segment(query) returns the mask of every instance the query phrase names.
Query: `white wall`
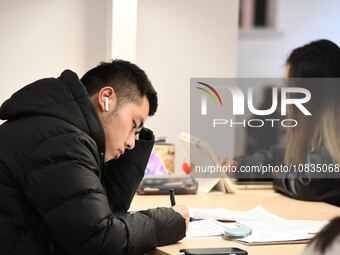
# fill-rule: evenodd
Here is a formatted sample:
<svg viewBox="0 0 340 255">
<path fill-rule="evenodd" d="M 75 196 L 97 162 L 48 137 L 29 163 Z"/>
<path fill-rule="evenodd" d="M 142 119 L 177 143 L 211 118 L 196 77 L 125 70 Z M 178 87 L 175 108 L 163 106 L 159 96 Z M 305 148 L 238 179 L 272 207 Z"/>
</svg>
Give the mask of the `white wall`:
<svg viewBox="0 0 340 255">
<path fill-rule="evenodd" d="M 293 49 L 301 46 L 314 40 L 323 39 L 327 39 L 331 40 L 340 46 L 340 16 L 339 12 L 340 8 L 340 1 L 336 0 L 270 0 L 276 1 L 274 5 L 275 9 L 274 18 L 274 31 L 251 32 L 251 33 L 244 32 L 239 33 L 237 75 L 239 77 L 283 77 L 285 72 L 285 63 L 287 58 Z M 236 155 L 242 155 L 245 144 L 246 134 L 244 129 L 238 129 L 236 132 Z M 254 100 L 257 105 L 262 101 L 261 95 L 262 89 L 253 87 L 255 96 Z"/>
<path fill-rule="evenodd" d="M 155 116 L 148 120 L 147 125 L 155 131 L 156 136 L 167 136 L 167 142 L 176 143 L 176 171 L 180 173 L 185 154 L 184 150 L 178 140 L 179 132 L 190 132 L 190 97 L 189 92 L 190 78 L 215 77 L 236 77 L 237 28 L 238 0 L 232 0 L 140 0 L 138 3 L 137 42 L 136 63 L 142 67 L 147 73 L 159 95 L 159 109 Z M 234 139 L 232 132 L 221 139 L 226 140 L 226 154 L 233 154 Z"/>
<path fill-rule="evenodd" d="M 57 76 L 66 68 L 73 70 L 80 76 L 103 60 L 107 59 L 109 55 L 106 38 L 108 34 L 107 27 L 107 9 L 110 1 L 76 0 L 14 0 L 0 0 L 0 32 L 1 36 L 0 45 L 0 105 L 17 90 L 27 84 L 44 77 Z"/>
<path fill-rule="evenodd" d="M 279 33 L 269 34 L 262 34 L 240 37 L 238 48 L 238 77 L 282 77 L 284 73 L 286 59 L 292 50 L 311 41 L 324 38 L 329 39 L 340 45 L 340 16 L 339 12 L 340 8 L 340 1 L 336 0 L 298 0 L 276 0 L 276 19 L 275 17 L 276 28 Z"/>
<path fill-rule="evenodd" d="M 168 136 L 168 141 L 176 144 L 177 152 L 176 168 L 180 171 L 185 152 L 178 140 L 181 131 L 190 132 L 189 99 L 189 87 L 190 77 L 235 77 L 236 73 L 238 0 L 103 0 L 99 1 L 89 0 L 0 0 L 0 66 L 1 70 L 0 85 L 0 104 L 24 85 L 43 77 L 58 76 L 66 68 L 74 70 L 79 76 L 103 60 L 107 60 L 111 57 L 118 57 L 135 62 L 146 71 L 159 94 L 159 109 L 156 115 L 146 125 L 152 128 L 157 136 Z M 233 133 L 225 136 L 229 151 L 233 152 Z M 124 12 L 118 17 L 117 13 Z"/>
<path fill-rule="evenodd" d="M 137 25 L 137 8 L 138 0 L 112 0 L 112 43 L 111 45 L 112 59 L 123 59 L 135 63 L 136 61 L 136 47 Z"/>
</svg>

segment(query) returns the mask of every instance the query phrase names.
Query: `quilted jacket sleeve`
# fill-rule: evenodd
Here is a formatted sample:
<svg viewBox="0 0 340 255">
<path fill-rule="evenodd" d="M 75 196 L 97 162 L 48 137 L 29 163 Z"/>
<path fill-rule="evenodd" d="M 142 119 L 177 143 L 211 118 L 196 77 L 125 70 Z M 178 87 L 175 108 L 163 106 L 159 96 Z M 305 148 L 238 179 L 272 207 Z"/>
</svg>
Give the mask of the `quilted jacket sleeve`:
<svg viewBox="0 0 340 255">
<path fill-rule="evenodd" d="M 62 254 L 142 254 L 153 249 L 159 244 L 163 244 L 162 233 L 169 233 L 174 238 L 166 240 L 175 241 L 183 237 L 185 232 L 185 222 L 183 217 L 169 208 L 160 208 L 151 210 L 147 212 L 138 212 L 134 214 L 127 214 L 120 217 L 113 216 L 103 187 L 97 175 L 99 169 L 95 143 L 80 133 L 73 133 L 57 134 L 46 139 L 31 153 L 31 157 L 28 163 L 28 170 L 24 180 L 24 190 L 33 207 L 43 218 L 47 229 L 56 249 Z M 159 226 L 163 227 L 161 231 Z"/>
<path fill-rule="evenodd" d="M 118 159 L 114 159 L 108 162 L 106 172 L 104 179 L 104 186 L 107 192 L 108 199 L 111 207 L 114 212 L 126 212 L 129 208 L 136 191 L 144 175 L 147 163 L 154 144 L 154 136 L 151 130 L 143 128 L 140 133 L 139 140 L 136 140 L 135 147 L 133 150 L 126 150 L 124 154 Z"/>
</svg>

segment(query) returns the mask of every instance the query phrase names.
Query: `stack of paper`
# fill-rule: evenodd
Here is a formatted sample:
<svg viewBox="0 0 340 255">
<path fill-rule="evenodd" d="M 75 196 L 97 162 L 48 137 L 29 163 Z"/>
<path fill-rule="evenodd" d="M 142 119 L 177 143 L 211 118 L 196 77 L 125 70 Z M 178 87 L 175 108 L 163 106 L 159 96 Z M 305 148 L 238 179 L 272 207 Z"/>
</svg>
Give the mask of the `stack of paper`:
<svg viewBox="0 0 340 255">
<path fill-rule="evenodd" d="M 225 228 L 230 227 L 237 227 L 244 226 L 252 228 L 252 233 L 250 236 L 240 239 L 231 239 L 244 244 L 249 245 L 277 244 L 306 243 L 329 222 L 327 221 L 314 221 L 292 220 L 286 220 L 267 211 L 262 206 L 258 206 L 253 209 L 248 211 L 234 211 L 222 209 L 189 209 L 191 217 L 197 219 L 206 219 L 189 223 L 189 230 L 187 234 L 187 238 L 208 237 L 213 237 L 222 236 Z M 224 223 L 216 221 L 216 220 L 235 221 L 238 223 Z"/>
<path fill-rule="evenodd" d="M 275 244 L 298 243 L 305 243 L 312 239 L 316 233 L 320 231 L 328 222 L 326 221 L 310 221 L 288 220 L 270 220 L 248 221 L 245 220 L 237 222 L 252 229 L 252 235 L 238 240 L 240 242 L 249 245 Z"/>
<path fill-rule="evenodd" d="M 205 220 L 200 220 L 192 222 L 189 223 L 189 228 L 187 233 L 186 234 L 186 238 L 197 238 L 216 237 L 221 237 L 226 227 L 236 227 L 240 226 L 236 223 L 230 223 L 226 224 L 215 220 L 213 219 L 207 219 Z"/>
</svg>

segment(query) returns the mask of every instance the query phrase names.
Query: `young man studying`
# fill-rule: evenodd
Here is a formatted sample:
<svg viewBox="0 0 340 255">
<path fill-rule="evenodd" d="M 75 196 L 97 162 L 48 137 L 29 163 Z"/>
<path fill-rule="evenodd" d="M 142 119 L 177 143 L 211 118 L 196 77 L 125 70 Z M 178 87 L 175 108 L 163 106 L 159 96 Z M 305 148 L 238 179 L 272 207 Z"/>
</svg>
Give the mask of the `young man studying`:
<svg viewBox="0 0 340 255">
<path fill-rule="evenodd" d="M 153 115 L 157 108 L 157 94 L 143 70 L 128 62 L 117 59 L 111 63 L 103 63 L 89 71 L 79 80 L 76 74 L 68 70 L 64 71 L 58 79 L 50 78 L 39 80 L 23 88 L 2 104 L 0 111 L 0 119 L 7 120 L 0 128 L 0 254 L 66 254 L 142 254 L 159 246 L 176 242 L 184 237 L 188 220 L 188 210 L 183 206 L 177 205 L 171 208 L 157 208 L 129 214 L 127 212 L 138 185 L 142 178 L 154 141 L 153 133 L 143 127 L 147 117 Z"/>
</svg>

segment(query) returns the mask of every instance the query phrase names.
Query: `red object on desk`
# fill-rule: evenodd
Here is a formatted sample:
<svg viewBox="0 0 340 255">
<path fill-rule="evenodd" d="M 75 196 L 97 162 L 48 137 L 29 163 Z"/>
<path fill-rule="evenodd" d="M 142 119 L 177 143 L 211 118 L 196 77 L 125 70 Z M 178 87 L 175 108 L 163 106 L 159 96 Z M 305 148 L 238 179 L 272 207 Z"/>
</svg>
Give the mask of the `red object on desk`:
<svg viewBox="0 0 340 255">
<path fill-rule="evenodd" d="M 182 164 L 182 169 L 188 176 L 190 174 L 191 170 L 190 165 L 186 162 Z"/>
</svg>

